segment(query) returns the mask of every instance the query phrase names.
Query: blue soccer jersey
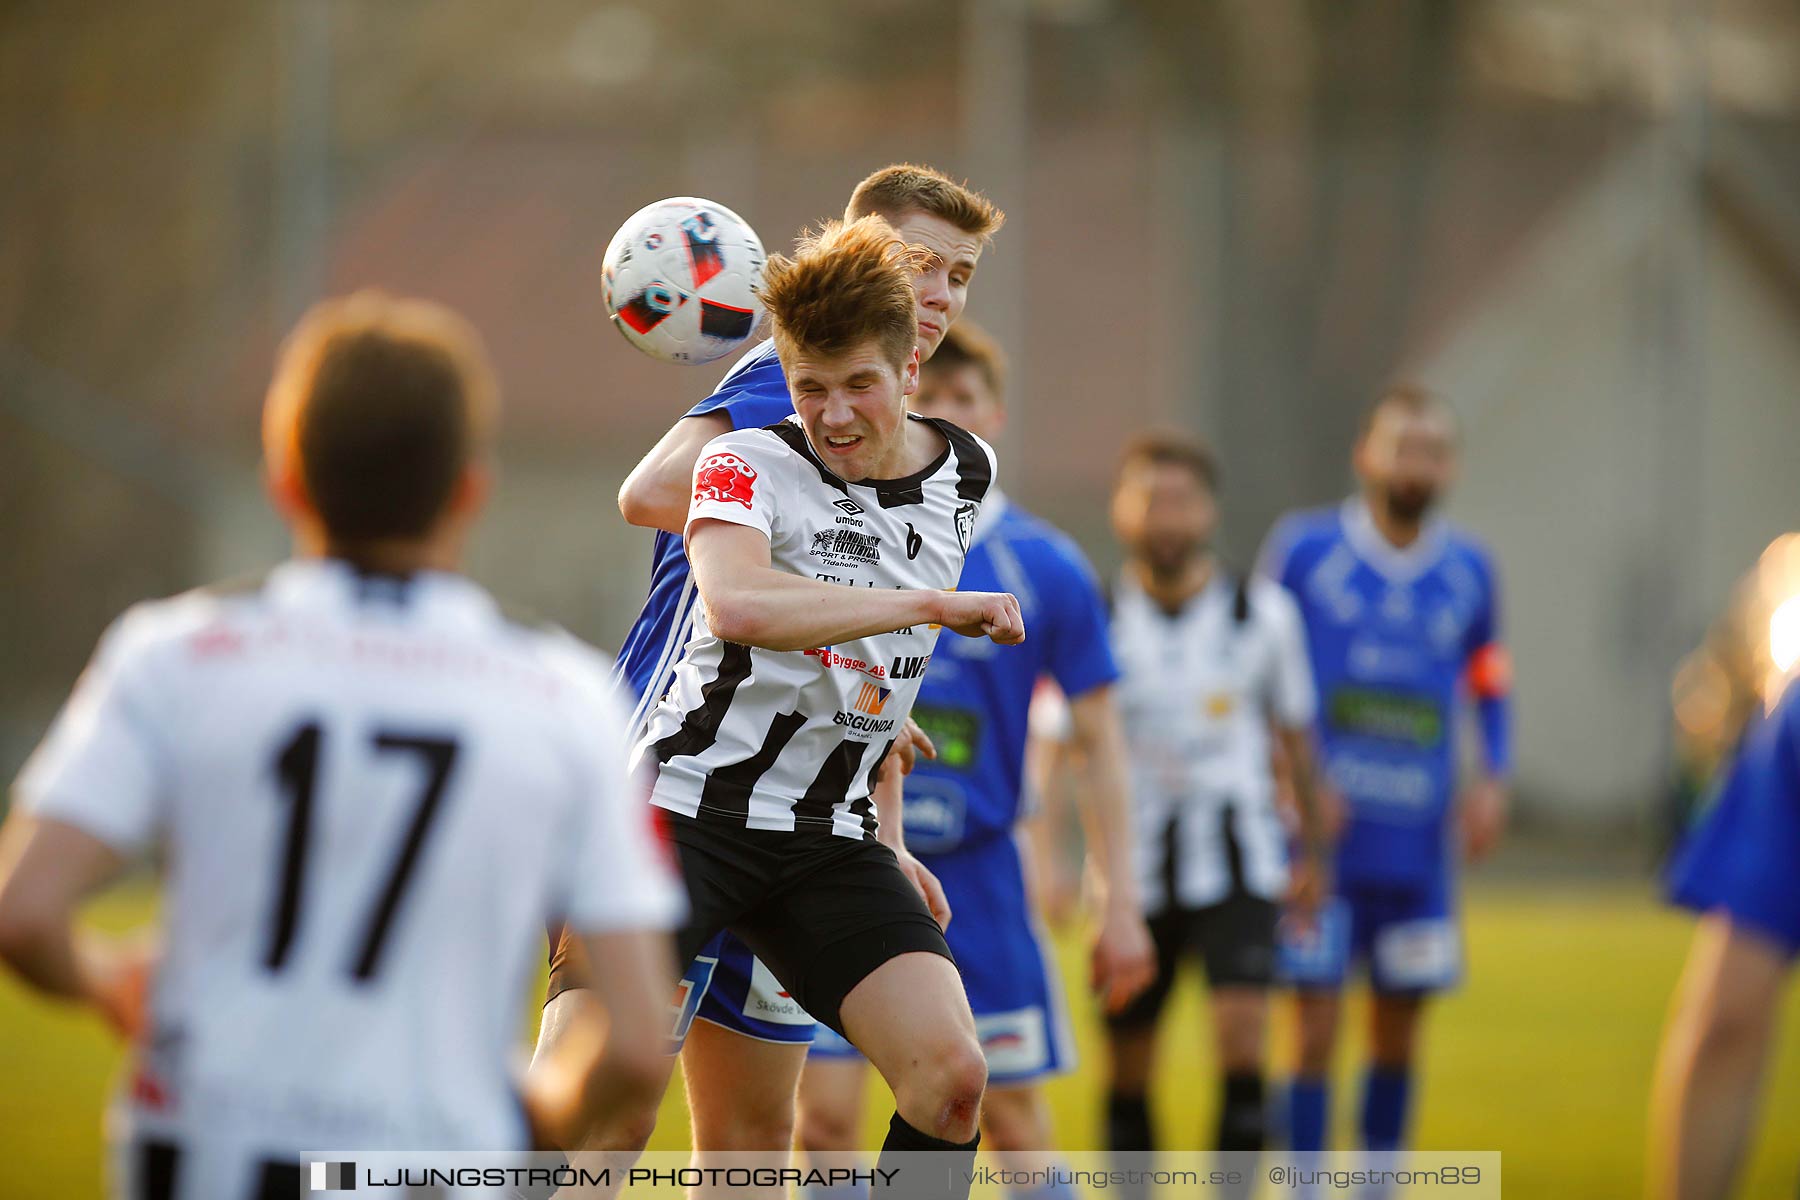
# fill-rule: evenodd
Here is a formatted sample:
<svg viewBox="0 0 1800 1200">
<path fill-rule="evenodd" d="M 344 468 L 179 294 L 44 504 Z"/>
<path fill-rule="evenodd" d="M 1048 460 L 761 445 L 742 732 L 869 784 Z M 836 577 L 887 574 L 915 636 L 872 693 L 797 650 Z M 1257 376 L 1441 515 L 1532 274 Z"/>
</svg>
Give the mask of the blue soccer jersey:
<svg viewBox="0 0 1800 1200">
<path fill-rule="evenodd" d="M 1759 722 L 1746 736 L 1717 801 L 1679 849 L 1668 873 L 1669 894 L 1677 904 L 1699 911 L 1720 911 L 1778 945 L 1790 959 L 1800 953 L 1800 802 L 1800 688 L 1790 687 L 1771 717 Z"/>
<path fill-rule="evenodd" d="M 1013 593 L 1019 600 L 1028 636 L 1020 646 L 1000 646 L 984 638 L 942 637 L 927 661 L 894 664 L 894 670 L 926 671 L 912 716 L 938 747 L 938 760 L 921 759 L 905 785 L 905 834 L 908 848 L 917 854 L 938 854 L 996 836 L 1010 836 L 1020 810 L 1029 705 L 1039 677 L 1049 674 L 1070 698 L 1117 680 L 1118 670 L 1110 649 L 1103 596 L 1092 571 L 1079 550 L 1064 533 L 991 494 L 965 561 L 960 590 Z"/>
<path fill-rule="evenodd" d="M 638 701 L 632 727 L 641 725 L 648 710 L 665 689 L 682 648 L 691 633 L 690 617 L 696 598 L 682 536 L 658 531 L 654 543 L 651 582 L 645 604 L 626 638 L 618 657 L 618 674 Z M 716 413 L 727 418 L 732 429 L 760 428 L 786 419 L 795 409 L 772 341 L 766 341 L 745 354 L 708 397 L 693 407 L 685 417 Z"/>
<path fill-rule="evenodd" d="M 1336 877 L 1341 884 L 1430 888 L 1450 872 L 1449 817 L 1456 783 L 1457 718 L 1471 696 L 1479 705 L 1489 772 L 1500 776 L 1508 770 L 1506 660 L 1499 641 L 1498 597 L 1494 569 L 1483 547 L 1440 520 L 1429 524 L 1410 548 L 1396 549 L 1382 538 L 1362 500 L 1355 498 L 1337 507 L 1292 514 L 1276 524 L 1260 568 L 1291 591 L 1302 610 L 1319 698 L 1319 737 L 1328 778 L 1349 804 L 1350 819 L 1337 852 Z"/>
</svg>

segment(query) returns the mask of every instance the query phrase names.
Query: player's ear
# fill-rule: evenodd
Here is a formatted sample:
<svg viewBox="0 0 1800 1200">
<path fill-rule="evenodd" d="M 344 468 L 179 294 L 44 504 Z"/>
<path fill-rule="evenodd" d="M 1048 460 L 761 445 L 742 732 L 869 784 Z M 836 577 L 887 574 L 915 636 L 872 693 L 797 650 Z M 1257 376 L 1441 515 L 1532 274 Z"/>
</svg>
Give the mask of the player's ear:
<svg viewBox="0 0 1800 1200">
<path fill-rule="evenodd" d="M 303 481 L 293 459 L 287 456 L 276 458 L 265 458 L 263 476 L 264 488 L 272 506 L 286 524 L 295 525 L 313 517 L 312 506 Z"/>
<path fill-rule="evenodd" d="M 490 456 L 482 455 L 470 459 L 465 465 L 452 492 L 448 506 L 449 515 L 465 519 L 472 518 L 483 509 L 492 493 L 496 481 L 497 465 Z"/>
<path fill-rule="evenodd" d="M 916 345 L 909 351 L 909 356 L 902 368 L 902 395 L 909 398 L 917 394 L 919 382 L 920 356 Z"/>
</svg>

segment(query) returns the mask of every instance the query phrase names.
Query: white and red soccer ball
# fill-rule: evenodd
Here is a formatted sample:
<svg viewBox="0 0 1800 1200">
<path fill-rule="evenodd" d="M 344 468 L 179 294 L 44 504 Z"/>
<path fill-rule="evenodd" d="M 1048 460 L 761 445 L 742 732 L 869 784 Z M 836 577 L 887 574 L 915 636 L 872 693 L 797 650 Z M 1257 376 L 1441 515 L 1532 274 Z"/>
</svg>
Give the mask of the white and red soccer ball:
<svg viewBox="0 0 1800 1200">
<path fill-rule="evenodd" d="M 756 294 L 766 257 L 756 232 L 731 209 L 704 199 L 677 196 L 644 207 L 627 220 L 611 241 L 603 261 L 603 297 L 610 318 L 626 339 L 652 357 L 672 363 L 701 364 L 721 358 L 745 344 L 760 322 L 763 310 Z"/>
</svg>

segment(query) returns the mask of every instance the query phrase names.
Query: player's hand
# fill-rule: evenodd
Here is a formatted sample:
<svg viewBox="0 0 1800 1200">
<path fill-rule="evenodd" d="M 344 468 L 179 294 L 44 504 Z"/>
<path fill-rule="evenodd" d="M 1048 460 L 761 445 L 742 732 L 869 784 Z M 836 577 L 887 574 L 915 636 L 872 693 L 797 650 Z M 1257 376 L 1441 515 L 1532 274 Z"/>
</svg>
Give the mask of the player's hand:
<svg viewBox="0 0 1800 1200">
<path fill-rule="evenodd" d="M 931 915 L 943 929 L 947 929 L 952 916 L 951 909 L 940 883 L 933 873 L 908 852 L 900 850 L 896 855 L 900 867 L 920 893 L 926 904 Z"/>
<path fill-rule="evenodd" d="M 890 762 L 895 763 L 903 776 L 913 772 L 918 756 L 934 760 L 939 756 L 936 747 L 924 730 L 909 716 L 894 743 L 890 755 Z M 883 774 L 889 768 L 884 763 Z"/>
<path fill-rule="evenodd" d="M 117 1033 L 128 1041 L 138 1041 L 144 1034 L 148 1025 L 149 993 L 160 953 L 159 945 L 150 938 L 121 941 L 96 937 L 86 938 L 78 951 L 89 1000 Z"/>
<path fill-rule="evenodd" d="M 1507 819 L 1508 799 L 1504 784 L 1496 779 L 1484 777 L 1469 785 L 1461 797 L 1459 815 L 1465 860 L 1476 863 L 1487 856 L 1497 845 L 1504 831 Z"/>
<path fill-rule="evenodd" d="M 1017 598 L 1009 593 L 947 592 L 942 594 L 942 605 L 938 623 L 960 635 L 970 637 L 987 637 L 1001 645 L 1019 644 L 1025 640 L 1025 628 Z"/>
<path fill-rule="evenodd" d="M 1106 1013 L 1120 1012 L 1155 980 L 1157 969 L 1154 947 L 1142 915 L 1135 907 L 1109 903 L 1102 919 L 1102 924 L 1091 951 L 1090 966 L 1090 988 L 1099 998 Z"/>
<path fill-rule="evenodd" d="M 1310 931 L 1316 923 L 1318 912 L 1329 894 L 1329 870 L 1321 854 L 1315 851 L 1297 856 L 1291 866 L 1288 887 L 1284 902 L 1284 916 L 1301 932 Z"/>
<path fill-rule="evenodd" d="M 1340 840 L 1349 819 L 1349 804 L 1342 794 L 1323 777 L 1319 777 L 1314 788 L 1320 824 L 1320 836 L 1326 845 L 1334 845 Z"/>
</svg>

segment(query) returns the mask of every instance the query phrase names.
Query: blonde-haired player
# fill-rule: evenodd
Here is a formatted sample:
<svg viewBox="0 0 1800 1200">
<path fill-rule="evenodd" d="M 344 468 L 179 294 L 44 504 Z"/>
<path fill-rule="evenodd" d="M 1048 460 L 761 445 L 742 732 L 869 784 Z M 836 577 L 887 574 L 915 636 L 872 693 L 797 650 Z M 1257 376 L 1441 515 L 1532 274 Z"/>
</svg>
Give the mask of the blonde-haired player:
<svg viewBox="0 0 1800 1200">
<path fill-rule="evenodd" d="M 898 1104 L 883 1151 L 938 1150 L 973 1156 L 985 1066 L 955 966 L 927 898 L 940 895 L 900 842 L 898 803 L 877 804 L 873 794 L 885 770 L 890 797 L 897 773 L 887 761 L 918 691 L 918 677 L 891 669 L 897 660 L 929 655 L 941 627 L 1005 644 L 1025 637 L 1016 599 L 1006 594 L 952 591 L 995 466 L 987 446 L 953 425 L 906 414 L 918 371 L 914 279 L 921 254 L 877 216 L 825 227 L 791 258 L 771 257 L 761 290 L 797 413 L 768 427 L 727 433 L 706 443 L 694 472 L 685 539 L 701 603 L 669 688 L 653 709 L 634 756 L 657 772 L 652 795 L 677 850 L 694 909 L 678 948 L 691 957 L 723 928 L 743 939 L 804 1010 L 861 1046 L 892 1087 Z M 723 1094 L 708 1103 L 744 1102 Z"/>
</svg>

